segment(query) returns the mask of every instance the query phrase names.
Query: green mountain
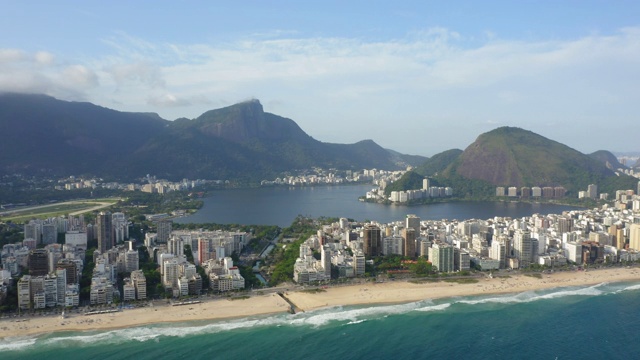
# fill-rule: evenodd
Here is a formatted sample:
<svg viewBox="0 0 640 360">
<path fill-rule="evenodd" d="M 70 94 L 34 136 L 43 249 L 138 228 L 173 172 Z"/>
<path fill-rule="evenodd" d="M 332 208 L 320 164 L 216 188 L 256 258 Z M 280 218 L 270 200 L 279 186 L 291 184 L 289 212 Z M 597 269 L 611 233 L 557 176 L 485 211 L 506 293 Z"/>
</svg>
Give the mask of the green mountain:
<svg viewBox="0 0 640 360">
<path fill-rule="evenodd" d="M 419 174 L 414 171 L 407 171 L 401 178 L 394 182 L 388 185 L 385 189 L 385 194 L 388 195 L 393 191 L 404 191 L 409 190 L 422 189 L 423 181 L 425 177 Z"/>
<path fill-rule="evenodd" d="M 169 122 L 160 118 L 157 114 L 120 112 L 84 102 L 66 102 L 42 95 L 30 95 L 7 93 L 0 95 L 0 133 L 2 137 L 0 144 L 0 172 L 33 174 L 38 173 L 48 173 L 62 175 L 90 173 L 107 175 L 107 170 L 119 164 L 138 148 L 143 141 L 164 131 Z"/>
<path fill-rule="evenodd" d="M 181 118 L 173 122 L 162 119 L 156 114 L 118 112 L 88 103 L 66 102 L 42 95 L 0 94 L 0 131 L 6 139 L 0 145 L 0 172 L 45 173 L 58 175 L 87 174 L 113 178 L 127 179 L 153 174 L 170 179 L 193 178 L 223 179 L 232 178 L 255 180 L 275 176 L 281 172 L 314 167 L 345 169 L 375 168 L 393 170 L 423 162 L 427 158 L 407 156 L 386 150 L 369 139 L 353 144 L 334 144 L 317 141 L 305 133 L 293 120 L 264 112 L 259 101 L 254 100 L 207 112 L 192 120 Z"/>
<path fill-rule="evenodd" d="M 463 152 L 462 150 L 458 149 L 452 149 L 440 153 L 433 156 L 423 163 L 414 169 L 415 172 L 426 177 L 435 175 L 444 170 L 456 160 Z"/>
<path fill-rule="evenodd" d="M 628 167 L 620 163 L 617 158 L 614 154 L 608 151 L 604 150 L 600 150 L 588 155 L 591 157 L 605 164 L 606 167 L 612 170 L 623 169 L 627 169 Z"/>
<path fill-rule="evenodd" d="M 496 186 L 563 186 L 572 193 L 585 189 L 592 183 L 598 184 L 602 192 L 612 189 L 632 188 L 636 180 L 623 174 L 617 174 L 608 168 L 601 162 L 570 147 L 523 129 L 510 127 L 502 127 L 481 135 L 450 165 L 442 173 L 442 179 L 462 179 L 478 180 Z"/>
</svg>

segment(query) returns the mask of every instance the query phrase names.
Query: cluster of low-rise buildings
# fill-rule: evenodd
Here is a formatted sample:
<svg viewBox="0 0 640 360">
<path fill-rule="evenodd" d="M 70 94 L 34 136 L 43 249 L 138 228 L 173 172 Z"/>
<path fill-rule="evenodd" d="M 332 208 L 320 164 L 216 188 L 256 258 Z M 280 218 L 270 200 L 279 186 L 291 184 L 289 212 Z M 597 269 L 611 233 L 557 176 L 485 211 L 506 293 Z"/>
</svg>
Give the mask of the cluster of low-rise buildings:
<svg viewBox="0 0 640 360">
<path fill-rule="evenodd" d="M 385 224 L 375 222 L 363 223 L 351 223 L 343 218 L 337 223 L 324 227 L 300 247 L 300 254 L 294 266 L 294 281 L 301 283 L 327 280 L 333 278 L 354 276 L 349 267 L 356 269 L 357 257 L 362 255 L 362 262 L 377 256 L 400 255 L 410 258 L 423 257 L 429 260 L 436 270 L 442 272 L 464 271 L 470 269 L 489 270 L 526 268 L 532 265 L 549 266 L 561 266 L 569 264 L 583 265 L 640 260 L 640 197 L 631 190 L 617 192 L 613 204 L 594 209 L 567 211 L 562 214 L 534 215 L 518 219 L 498 217 L 486 220 L 422 220 L 414 215 L 408 215 L 406 220 Z M 346 267 L 349 271 L 330 274 L 330 264 Z M 320 253 L 320 261 L 313 256 L 314 252 Z"/>
<path fill-rule="evenodd" d="M 281 177 L 274 180 L 261 180 L 261 186 L 278 185 L 296 186 L 315 185 L 333 185 L 347 183 L 372 183 L 385 182 L 390 183 L 400 178 L 406 171 L 390 171 L 374 169 L 364 169 L 359 171 L 347 170 L 343 174 L 339 175 L 337 170 L 333 169 L 327 170 L 315 168 L 308 173 L 297 175 L 293 175 Z"/>
<path fill-rule="evenodd" d="M 421 189 L 412 189 L 404 191 L 391 191 L 389 196 L 385 195 L 385 190 L 389 182 L 385 181 L 381 181 L 378 183 L 378 187 L 366 193 L 365 198 L 370 201 L 376 201 L 381 202 L 386 201 L 390 201 L 394 203 L 405 203 L 414 201 L 418 201 L 422 199 L 451 197 L 453 194 L 453 189 L 450 187 L 446 187 L 432 186 L 430 178 L 424 178 Z"/>
<path fill-rule="evenodd" d="M 522 198 L 536 198 L 555 199 L 564 198 L 566 194 L 566 189 L 561 186 L 543 186 L 545 187 L 535 186 L 531 187 L 525 186 L 519 188 L 514 186 L 506 187 L 500 186 L 496 188 L 496 196 L 499 197 Z"/>
<path fill-rule="evenodd" d="M 205 180 L 201 179 L 191 180 L 186 178 L 180 181 L 174 182 L 149 176 L 143 179 L 143 183 L 131 183 L 105 182 L 101 179 L 97 178 L 76 178 L 74 175 L 64 179 L 58 180 L 57 184 L 53 187 L 58 190 L 93 189 L 101 188 L 117 190 L 138 191 L 161 194 L 173 191 L 188 191 L 208 183 L 223 184 L 223 180 Z"/>
</svg>

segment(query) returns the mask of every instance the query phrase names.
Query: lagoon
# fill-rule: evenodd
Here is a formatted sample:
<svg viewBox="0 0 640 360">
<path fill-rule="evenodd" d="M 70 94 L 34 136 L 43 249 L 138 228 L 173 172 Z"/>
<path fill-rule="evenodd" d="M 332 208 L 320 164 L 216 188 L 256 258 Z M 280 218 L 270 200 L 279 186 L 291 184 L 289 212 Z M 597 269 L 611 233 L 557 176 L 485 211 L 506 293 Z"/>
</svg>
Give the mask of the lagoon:
<svg viewBox="0 0 640 360">
<path fill-rule="evenodd" d="M 408 214 L 414 214 L 425 220 L 443 220 L 488 219 L 496 216 L 518 218 L 535 214 L 559 214 L 564 211 L 576 209 L 576 207 L 554 204 L 507 202 L 451 202 L 421 205 L 388 205 L 362 202 L 357 199 L 373 188 L 373 185 L 338 185 L 332 186 L 281 187 L 267 187 L 243 189 L 228 189 L 212 191 L 204 201 L 203 207 L 194 214 L 173 220 L 178 223 L 204 223 L 289 226 L 298 214 L 313 217 L 347 217 L 358 221 L 373 220 L 384 223 L 401 220 Z"/>
</svg>

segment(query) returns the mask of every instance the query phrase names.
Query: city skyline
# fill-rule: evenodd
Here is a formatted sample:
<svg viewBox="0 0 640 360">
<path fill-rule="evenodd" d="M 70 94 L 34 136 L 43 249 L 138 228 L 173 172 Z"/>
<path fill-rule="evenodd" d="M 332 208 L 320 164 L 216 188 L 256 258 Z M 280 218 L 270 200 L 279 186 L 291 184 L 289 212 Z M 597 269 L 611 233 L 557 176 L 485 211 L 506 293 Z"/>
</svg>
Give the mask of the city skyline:
<svg viewBox="0 0 640 360">
<path fill-rule="evenodd" d="M 189 2 L 178 9 L 173 3 L 117 3 L 106 5 L 70 1 L 52 4 L 4 3 L 5 18 L 0 25 L 0 91 L 43 93 L 65 100 L 88 101 L 121 111 L 156 112 L 170 121 L 180 117 L 196 118 L 203 112 L 253 98 L 260 99 L 266 111 L 293 119 L 310 135 L 323 142 L 351 143 L 370 138 L 384 147 L 410 154 L 430 156 L 452 148 L 464 149 L 480 134 L 504 125 L 525 128 L 588 154 L 601 149 L 620 152 L 638 151 L 632 139 L 636 126 L 640 53 L 640 25 L 633 16 L 640 5 L 631 2 L 529 3 L 490 2 L 480 5 L 468 2 L 442 4 L 407 2 L 399 4 L 331 2 L 300 4 L 283 1 L 274 3 Z"/>
</svg>

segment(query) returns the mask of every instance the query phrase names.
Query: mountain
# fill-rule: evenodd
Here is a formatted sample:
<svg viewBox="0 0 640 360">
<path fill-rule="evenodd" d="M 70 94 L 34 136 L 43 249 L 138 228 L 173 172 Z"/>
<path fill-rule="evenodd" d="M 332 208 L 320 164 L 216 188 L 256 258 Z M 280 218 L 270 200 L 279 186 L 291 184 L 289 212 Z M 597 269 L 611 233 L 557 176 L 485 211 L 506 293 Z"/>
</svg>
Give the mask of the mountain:
<svg viewBox="0 0 640 360">
<path fill-rule="evenodd" d="M 607 168 L 602 162 L 560 143 L 523 129 L 511 127 L 502 127 L 482 134 L 450 165 L 442 172 L 443 178 L 455 179 L 459 177 L 472 180 L 479 180 L 495 186 L 563 186 L 571 192 L 585 190 L 590 183 L 598 184 L 603 191 L 613 187 L 624 188 L 634 188 L 630 185 L 637 181 L 625 175 L 617 174 L 612 170 Z"/>
<path fill-rule="evenodd" d="M 80 174 L 84 173 L 105 174 L 104 170 L 116 165 L 138 148 L 143 141 L 164 131 L 169 122 L 160 118 L 157 114 L 120 112 L 84 102 L 69 102 L 57 100 L 49 96 L 6 93 L 0 95 L 0 133 L 2 137 L 0 153 L 0 171 L 27 173 L 53 173 L 61 175 Z"/>
<path fill-rule="evenodd" d="M 173 122 L 162 119 L 157 114 L 120 112 L 87 103 L 61 101 L 44 95 L 0 94 L 0 132 L 5 136 L 0 153 L 0 172 L 45 173 L 59 175 L 86 174 L 127 179 L 153 174 L 171 179 L 192 178 L 206 178 L 210 179 L 241 178 L 252 180 L 275 176 L 282 172 L 315 167 L 346 169 L 379 168 L 391 170 L 422 162 L 427 158 L 407 156 L 386 150 L 369 139 L 353 144 L 335 144 L 319 142 L 308 135 L 292 120 L 265 112 L 259 101 L 254 100 L 207 112 L 192 120 L 181 118 Z"/>
<path fill-rule="evenodd" d="M 452 149 L 440 153 L 433 156 L 416 168 L 414 171 L 419 174 L 423 176 L 432 176 L 444 170 L 456 160 L 463 152 L 462 150 L 458 149 Z"/>
<path fill-rule="evenodd" d="M 146 171 L 165 177 L 173 178 L 182 176 L 216 178 L 243 177 L 257 180 L 266 176 L 274 177 L 282 172 L 298 169 L 305 169 L 317 166 L 325 168 L 350 169 L 375 168 L 388 169 L 398 169 L 406 167 L 408 163 L 400 156 L 381 147 L 371 140 L 365 140 L 352 144 L 339 144 L 325 143 L 314 139 L 303 131 L 293 120 L 265 112 L 258 100 L 252 100 L 220 109 L 209 111 L 192 120 L 180 120 L 169 124 L 167 131 L 150 139 L 132 156 L 133 162 Z M 415 160 L 408 156 L 408 160 L 423 161 L 423 156 Z"/>
<path fill-rule="evenodd" d="M 604 150 L 600 150 L 588 155 L 591 157 L 605 164 L 606 167 L 612 170 L 623 169 L 627 169 L 628 167 L 620 163 L 617 158 L 614 154 L 608 151 Z"/>
</svg>

